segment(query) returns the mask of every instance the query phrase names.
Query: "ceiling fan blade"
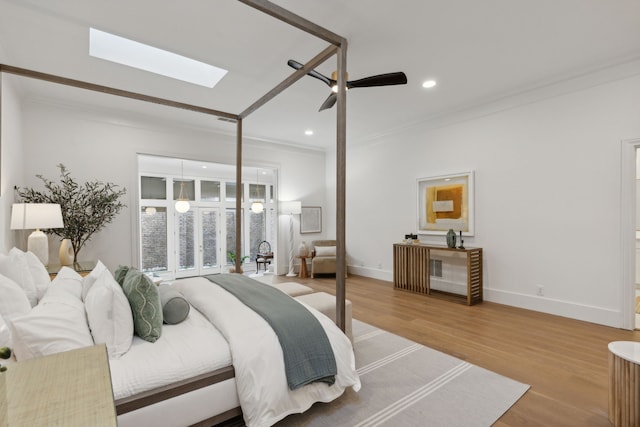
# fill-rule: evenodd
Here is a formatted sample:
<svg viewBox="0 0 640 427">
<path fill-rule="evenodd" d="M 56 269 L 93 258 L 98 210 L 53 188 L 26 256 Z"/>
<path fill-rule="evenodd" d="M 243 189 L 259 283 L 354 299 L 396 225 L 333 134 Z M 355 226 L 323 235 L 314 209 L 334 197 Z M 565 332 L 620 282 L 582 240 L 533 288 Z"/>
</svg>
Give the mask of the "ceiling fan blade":
<svg viewBox="0 0 640 427">
<path fill-rule="evenodd" d="M 367 77 L 360 79 L 347 82 L 347 88 L 369 87 L 380 86 L 399 85 L 407 83 L 407 78 L 404 72 L 394 72 Z"/>
<path fill-rule="evenodd" d="M 337 94 L 332 92 L 329 96 L 320 107 L 319 111 L 324 111 L 322 110 L 328 109 L 334 106 L 337 100 Z"/>
<path fill-rule="evenodd" d="M 307 74 L 308 75 L 322 81 L 330 87 L 335 84 L 335 81 L 321 74 L 314 70 L 310 70 Z M 304 65 L 294 60 L 290 59 L 289 61 L 288 59 L 288 65 L 293 68 L 297 70 L 301 69 Z"/>
</svg>

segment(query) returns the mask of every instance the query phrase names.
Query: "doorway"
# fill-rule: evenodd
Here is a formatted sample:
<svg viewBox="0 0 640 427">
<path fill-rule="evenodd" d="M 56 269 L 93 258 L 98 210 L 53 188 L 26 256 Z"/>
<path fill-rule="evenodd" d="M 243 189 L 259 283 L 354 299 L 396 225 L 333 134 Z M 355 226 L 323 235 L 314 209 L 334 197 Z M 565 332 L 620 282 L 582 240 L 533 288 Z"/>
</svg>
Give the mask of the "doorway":
<svg viewBox="0 0 640 427">
<path fill-rule="evenodd" d="M 220 210 L 215 208 L 200 208 L 196 207 L 184 213 L 176 213 L 176 243 L 177 259 L 178 263 L 176 274 L 177 278 L 183 277 L 198 276 L 222 272 L 222 267 L 224 260 L 222 253 L 220 222 Z"/>
<path fill-rule="evenodd" d="M 634 251 L 635 277 L 634 309 L 635 315 L 635 329 L 640 329 L 640 144 L 635 146 L 635 216 L 635 253 Z"/>
<path fill-rule="evenodd" d="M 622 328 L 632 330 L 640 327 L 640 323 L 636 311 L 636 303 L 638 292 L 636 283 L 640 283 L 640 252 L 638 248 L 640 222 L 640 169 L 640 138 L 622 141 L 621 146 L 621 233 L 620 237 L 621 245 L 621 258 L 622 280 L 620 289 L 621 301 Z"/>
<path fill-rule="evenodd" d="M 165 280 L 226 272 L 234 264 L 236 237 L 241 242 L 241 257 L 245 272 L 252 272 L 255 264 L 259 242 L 267 240 L 273 247 L 277 247 L 277 169 L 269 167 L 244 167 L 240 184 L 236 185 L 235 166 L 199 161 L 138 154 L 139 189 L 139 224 L 140 265 L 142 271 Z M 236 218 L 236 197 L 241 199 L 240 217 Z M 242 222 L 242 236 L 236 236 L 236 222 Z"/>
</svg>

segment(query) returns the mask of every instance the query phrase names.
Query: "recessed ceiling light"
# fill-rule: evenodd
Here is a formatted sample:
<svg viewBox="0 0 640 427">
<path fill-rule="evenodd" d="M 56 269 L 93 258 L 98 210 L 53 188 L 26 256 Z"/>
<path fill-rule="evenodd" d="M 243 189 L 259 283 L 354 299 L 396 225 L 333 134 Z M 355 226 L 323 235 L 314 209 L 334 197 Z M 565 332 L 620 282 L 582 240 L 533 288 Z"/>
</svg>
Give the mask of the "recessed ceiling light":
<svg viewBox="0 0 640 427">
<path fill-rule="evenodd" d="M 309 129 L 308 129 L 306 130 L 305 131 L 305 135 L 310 136 L 314 134 L 313 130 Z"/>
<path fill-rule="evenodd" d="M 90 28 L 90 44 L 89 55 L 95 57 L 172 78 L 207 87 L 212 88 L 223 78 L 227 71 L 223 69 L 170 52 L 140 43 L 92 28 Z"/>
<path fill-rule="evenodd" d="M 202 165 L 201 168 L 203 169 L 207 169 L 207 166 L 206 165 Z"/>
<path fill-rule="evenodd" d="M 422 85 L 423 88 L 431 88 L 435 87 L 437 83 L 436 82 L 435 80 L 426 80 L 428 81 L 424 81 Z"/>
</svg>

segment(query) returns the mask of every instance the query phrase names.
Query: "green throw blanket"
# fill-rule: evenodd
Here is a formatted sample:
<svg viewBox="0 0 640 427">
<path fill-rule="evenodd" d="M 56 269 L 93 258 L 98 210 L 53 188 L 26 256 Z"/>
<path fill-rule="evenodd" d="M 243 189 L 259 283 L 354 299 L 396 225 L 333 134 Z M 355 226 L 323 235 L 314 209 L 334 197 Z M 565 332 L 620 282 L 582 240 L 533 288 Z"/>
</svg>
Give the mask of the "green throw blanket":
<svg viewBox="0 0 640 427">
<path fill-rule="evenodd" d="M 319 321 L 302 305 L 286 294 L 275 288 L 239 274 L 219 274 L 204 276 L 209 280 L 231 293 L 266 320 L 275 332 L 282 348 L 285 368 L 289 388 L 293 390 L 313 382 L 324 382 L 330 385 L 334 384 L 337 371 L 336 361 L 328 338 Z"/>
</svg>

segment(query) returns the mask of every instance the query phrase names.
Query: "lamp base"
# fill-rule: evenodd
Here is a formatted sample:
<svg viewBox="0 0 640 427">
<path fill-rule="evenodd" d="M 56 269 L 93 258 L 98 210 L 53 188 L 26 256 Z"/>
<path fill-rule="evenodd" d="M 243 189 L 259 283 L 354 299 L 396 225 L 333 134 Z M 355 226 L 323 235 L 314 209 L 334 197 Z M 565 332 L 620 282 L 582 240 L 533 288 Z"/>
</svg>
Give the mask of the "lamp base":
<svg viewBox="0 0 640 427">
<path fill-rule="evenodd" d="M 45 233 L 40 230 L 41 229 L 37 229 L 31 233 L 28 239 L 28 251 L 34 253 L 41 262 L 46 266 L 48 263 L 49 254 L 48 253 L 48 239 Z"/>
<path fill-rule="evenodd" d="M 286 274 L 286 277 L 295 277 L 298 275 L 294 273 L 289 272 L 291 273 Z"/>
</svg>

